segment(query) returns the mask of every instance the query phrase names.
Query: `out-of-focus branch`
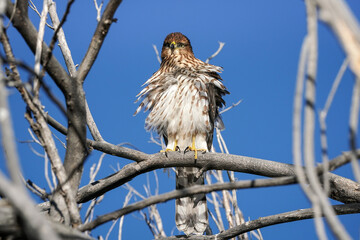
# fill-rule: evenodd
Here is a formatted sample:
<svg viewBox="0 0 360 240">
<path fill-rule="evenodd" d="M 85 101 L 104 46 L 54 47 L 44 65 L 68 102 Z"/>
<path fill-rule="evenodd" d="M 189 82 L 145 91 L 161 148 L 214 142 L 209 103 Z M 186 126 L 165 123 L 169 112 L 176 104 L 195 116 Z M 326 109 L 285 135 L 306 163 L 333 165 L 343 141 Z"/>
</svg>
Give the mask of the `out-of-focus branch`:
<svg viewBox="0 0 360 240">
<path fill-rule="evenodd" d="M 343 61 L 343 62 L 333 83 L 332 87 L 330 91 L 323 109 L 319 112 L 320 131 L 321 149 L 324 168 L 324 190 L 327 194 L 329 190 L 328 174 L 327 173 L 329 170 L 328 162 L 329 160 L 328 152 L 327 135 L 327 131 L 326 118 L 336 92 L 341 81 L 344 73 L 348 66 L 349 62 L 347 58 Z"/>
<path fill-rule="evenodd" d="M 337 217 L 325 192 L 322 187 L 315 168 L 315 143 L 314 139 L 315 133 L 315 123 L 316 81 L 318 52 L 317 21 L 317 9 L 315 1 L 305 0 L 307 15 L 307 24 L 309 43 L 309 53 L 307 61 L 306 90 L 305 95 L 304 122 L 304 153 L 305 167 L 311 191 L 306 191 L 308 197 L 312 203 L 315 214 L 315 221 L 317 233 L 320 239 L 327 239 L 323 222 L 321 218 L 323 213 L 330 226 L 331 230 L 337 238 L 346 240 L 351 239 L 346 230 Z"/>
<path fill-rule="evenodd" d="M 15 137 L 12 124 L 11 115 L 8 103 L 7 97 L 8 95 L 5 87 L 4 78 L 2 71 L 0 69 L 0 126 L 1 140 L 4 150 L 6 163 L 10 176 L 12 180 L 19 188 L 23 187 L 21 176 L 20 164 L 15 141 Z M 2 24 L 0 24 L 0 27 L 2 27 Z M 5 33 L 1 33 L 2 36 Z M 0 68 L 1 67 L 1 61 L 0 63 Z"/>
<path fill-rule="evenodd" d="M 28 196 L 22 187 L 12 183 L 8 181 L 4 175 L 0 171 L 0 194 L 8 199 L 11 204 L 22 221 L 21 222 L 24 229 L 28 238 L 34 240 L 38 239 L 43 240 L 52 239 L 57 240 L 59 239 L 57 235 L 49 224 L 43 216 L 38 213 L 34 206 L 35 204 L 32 199 Z"/>
<path fill-rule="evenodd" d="M 24 228 L 17 223 L 18 218 L 15 213 L 17 208 L 12 207 L 8 202 L 4 200 L 0 200 L 0 236 L 5 239 L 10 238 L 20 239 L 24 239 L 23 232 Z M 95 239 L 73 228 L 71 228 L 60 223 L 52 221 L 49 219 L 47 219 L 42 215 L 35 208 L 35 212 L 28 221 L 32 221 L 35 216 L 36 219 L 38 214 L 45 220 L 45 225 L 39 225 L 40 227 L 45 228 L 46 231 L 52 230 L 58 235 L 56 239 L 60 239 L 67 240 L 71 239 L 84 240 L 93 240 Z M 46 240 L 52 239 L 50 235 L 46 235 L 45 238 Z M 22 206 L 21 210 L 24 210 L 24 204 L 22 202 Z M 19 195 L 16 199 L 20 199 Z M 33 208 L 35 206 L 30 206 Z M 38 240 L 41 238 L 36 238 Z M 25 199 L 21 199 L 23 201 Z M 29 209 L 25 209 L 27 211 Z"/>
<path fill-rule="evenodd" d="M 40 65 L 42 50 L 43 52 L 42 45 L 42 44 L 45 32 L 45 25 L 48 13 L 48 5 L 46 1 L 47 0 L 43 0 L 43 9 L 41 13 L 39 28 L 37 38 L 36 44 L 35 59 L 34 72 L 38 75 L 43 75 L 41 74 L 40 73 L 40 69 L 41 63 Z M 37 100 L 39 96 L 40 84 L 40 79 L 36 77 L 34 78 L 33 87 L 33 92 L 35 102 Z"/>
<path fill-rule="evenodd" d="M 269 216 L 250 221 L 218 234 L 209 236 L 196 236 L 184 237 L 183 239 L 200 240 L 223 240 L 232 238 L 246 232 L 273 225 L 284 223 L 291 222 L 313 218 L 314 216 L 314 212 L 312 208 L 302 209 Z M 354 203 L 350 204 L 338 205 L 333 205 L 332 207 L 337 215 L 352 214 L 360 212 L 360 203 Z M 180 236 L 173 236 L 171 237 L 163 238 L 160 240 L 177 240 L 182 239 Z"/>
<path fill-rule="evenodd" d="M 34 54 L 36 51 L 36 46 L 37 32 L 34 26 L 30 20 L 27 15 L 27 1 L 19 0 L 18 5 L 20 6 L 23 1 L 26 7 L 22 8 L 19 8 L 18 11 L 15 11 L 12 21 L 13 26 L 17 29 L 33 52 Z M 54 56 L 51 56 L 46 67 L 46 69 L 49 74 L 63 93 L 70 92 L 71 88 L 70 79 L 68 75 L 64 69 Z M 7 0 L 6 14 L 9 19 L 13 13 L 14 7 L 13 3 L 9 0 Z M 47 56 L 48 48 L 44 42 L 42 48 L 43 50 L 41 56 L 42 63 Z"/>
<path fill-rule="evenodd" d="M 22 182 L 20 166 L 15 141 L 10 112 L 7 99 L 7 93 L 4 82 L 4 77 L 0 69 L 0 120 L 1 138 L 5 153 L 7 166 L 13 182 L 8 181 L 1 171 L 0 174 L 0 193 L 2 197 L 6 197 L 11 203 L 13 207 L 17 210 L 17 214 L 21 220 L 22 225 L 29 239 L 39 239 L 44 240 L 50 238 L 59 239 L 53 231 L 48 225 L 44 218 L 37 213 L 34 207 L 34 203 L 28 195 Z M 3 41 L 5 33 L 3 29 L 2 19 L 0 23 L 1 38 Z M 5 9 L 5 2 L 0 2 L 0 13 L 2 14 Z"/>
<path fill-rule="evenodd" d="M 319 18 L 327 24 L 332 30 L 334 34 L 338 39 L 350 61 L 350 69 L 353 71 L 357 78 L 360 78 L 360 29 L 359 24 L 350 9 L 347 5 L 345 1 L 341 0 L 315 0 L 320 13 Z"/>
<path fill-rule="evenodd" d="M 357 182 L 360 182 L 360 168 L 359 163 L 356 157 L 356 145 L 357 147 L 356 138 L 358 130 L 360 101 L 360 77 L 356 79 L 355 78 L 355 83 L 353 89 L 353 93 L 350 111 L 349 124 L 349 138 L 350 148 L 352 153 L 351 162 L 354 175 Z"/>
<path fill-rule="evenodd" d="M 63 166 L 50 130 L 47 124 L 45 119 L 44 114 L 40 108 L 34 104 L 30 95 L 25 88 L 21 82 L 16 65 L 10 65 L 14 72 L 14 81 L 18 84 L 15 84 L 16 87 L 21 94 L 24 101 L 33 114 L 37 121 L 35 122 L 28 112 L 25 116 L 28 121 L 29 121 L 30 125 L 33 130 L 37 135 L 41 143 L 48 155 L 52 163 L 52 166 L 56 176 L 60 184 L 60 187 L 64 194 L 66 201 L 64 200 L 63 204 L 66 204 L 68 210 L 61 209 L 65 211 L 61 214 L 67 215 L 66 212 L 69 211 L 71 217 L 74 222 L 75 223 L 80 221 L 80 217 L 74 197 L 71 193 L 70 186 L 67 180 L 67 176 L 65 170 Z M 10 60 L 14 59 L 10 44 L 6 34 L 4 32 L 1 37 L 5 53 Z M 59 209 L 62 207 L 58 206 Z"/>
<path fill-rule="evenodd" d="M 309 189 L 308 186 L 301 184 L 303 191 L 311 202 L 314 212 L 314 217 L 317 235 L 320 240 L 326 240 L 325 226 L 321 217 L 323 209 L 321 207 L 321 203 L 319 199 L 321 193 L 316 192 L 318 186 L 320 186 L 315 169 L 314 162 L 315 164 L 315 147 L 314 143 L 315 127 L 315 108 L 316 78 L 317 69 L 318 49 L 317 17 L 316 7 L 314 2 L 309 0 L 305 0 L 307 19 L 307 27 L 308 35 L 307 33 L 308 43 L 307 68 L 305 84 L 306 88 L 305 95 L 304 118 L 303 149 L 304 154 L 305 170 L 307 174 L 310 187 Z M 320 191 L 322 192 L 321 186 Z"/>
</svg>

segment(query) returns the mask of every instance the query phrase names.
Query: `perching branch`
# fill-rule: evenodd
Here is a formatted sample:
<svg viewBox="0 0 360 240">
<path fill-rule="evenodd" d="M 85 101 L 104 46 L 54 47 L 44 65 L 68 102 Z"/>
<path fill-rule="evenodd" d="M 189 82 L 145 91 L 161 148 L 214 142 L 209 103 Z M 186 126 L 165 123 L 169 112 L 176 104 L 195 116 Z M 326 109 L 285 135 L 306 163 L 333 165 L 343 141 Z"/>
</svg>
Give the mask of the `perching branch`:
<svg viewBox="0 0 360 240">
<path fill-rule="evenodd" d="M 77 197 L 77 202 L 85 202 L 103 194 L 108 191 L 124 184 L 140 174 L 161 168 L 178 167 L 196 167 L 208 170 L 214 169 L 219 170 L 227 170 L 252 174 L 270 177 L 295 176 L 295 171 L 293 165 L 272 161 L 242 156 L 227 154 L 212 153 L 200 154 L 196 162 L 194 162 L 193 153 L 189 152 L 185 154 L 174 152 L 170 152 L 167 157 L 162 153 L 148 155 L 140 152 L 142 156 L 147 156 L 147 160 L 126 165 L 121 170 L 114 174 L 103 179 L 100 179 L 93 183 L 83 187 L 79 191 Z M 330 173 L 329 178 L 331 185 L 331 189 L 330 194 L 331 198 L 344 202 L 355 202 L 360 201 L 359 185 L 351 180 Z M 126 151 L 137 153 L 136 150 L 127 149 Z M 319 168 L 317 173 L 321 174 L 322 169 Z M 348 159 L 348 154 L 344 158 Z M 338 162 L 338 158 L 336 158 L 336 163 Z M 333 164 L 331 160 L 330 166 Z"/>
</svg>

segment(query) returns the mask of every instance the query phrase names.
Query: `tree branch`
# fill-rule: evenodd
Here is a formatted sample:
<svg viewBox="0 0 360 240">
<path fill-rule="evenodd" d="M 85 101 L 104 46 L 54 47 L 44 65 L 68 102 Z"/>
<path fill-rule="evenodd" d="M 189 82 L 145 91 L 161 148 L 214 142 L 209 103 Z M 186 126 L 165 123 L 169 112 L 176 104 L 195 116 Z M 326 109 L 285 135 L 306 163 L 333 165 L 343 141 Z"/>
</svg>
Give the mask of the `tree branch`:
<svg viewBox="0 0 360 240">
<path fill-rule="evenodd" d="M 36 120 L 36 123 L 28 112 L 25 115 L 26 119 L 29 121 L 30 125 L 33 130 L 37 135 L 41 143 L 48 155 L 51 161 L 53 169 L 60 184 L 59 185 L 61 190 L 64 194 L 66 201 L 63 200 L 63 196 L 60 194 L 57 200 L 62 202 L 61 205 L 59 201 L 57 204 L 59 209 L 64 210 L 63 214 L 67 215 L 67 210 L 62 207 L 66 208 L 65 203 L 67 206 L 67 208 L 74 223 L 80 222 L 80 217 L 74 197 L 75 193 L 71 192 L 71 188 L 70 184 L 67 180 L 68 177 L 63 166 L 50 130 L 46 122 L 42 109 L 33 102 L 31 97 L 21 82 L 18 72 L 15 65 L 11 65 L 14 72 L 14 81 L 16 82 L 15 86 L 20 93 L 25 103 L 27 104 L 28 108 L 33 114 Z M 2 41 L 5 52 L 10 60 L 13 60 L 14 58 L 9 41 L 4 31 L 1 37 L 1 41 Z"/>
<path fill-rule="evenodd" d="M 45 218 L 37 212 L 34 206 L 35 205 L 33 201 L 21 187 L 14 184 L 8 181 L 0 171 L 0 194 L 8 199 L 11 204 L 16 211 L 18 217 L 20 217 L 22 225 L 27 237 L 34 240 L 38 239 L 43 240 L 52 239 L 57 240 L 59 239 L 57 235 L 49 225 Z"/>
<path fill-rule="evenodd" d="M 77 198 L 77 202 L 85 202 L 91 199 L 99 196 L 110 190 L 122 185 L 137 176 L 146 172 L 161 168 L 178 167 L 195 167 L 202 168 L 206 170 L 227 170 L 252 174 L 270 177 L 296 176 L 293 165 L 272 161 L 242 156 L 216 153 L 208 153 L 199 155 L 197 160 L 194 163 L 193 153 L 189 152 L 185 154 L 174 152 L 168 153 L 168 158 L 162 153 L 147 155 L 140 152 L 142 157 L 147 156 L 147 160 L 136 163 L 132 163 L 125 166 L 118 172 L 81 188 L 78 193 Z M 330 194 L 332 198 L 342 202 L 360 202 L 360 185 L 349 179 L 330 173 L 329 177 L 331 185 L 331 190 Z M 343 157 L 336 158 L 336 162 L 345 158 L 350 162 L 348 153 Z M 135 152 L 134 157 L 138 151 L 127 149 L 126 152 Z M 318 168 L 319 174 L 322 173 L 322 168 Z M 126 148 L 116 149 L 121 150 Z"/>
<path fill-rule="evenodd" d="M 122 0 L 110 0 L 106 7 L 100 20 L 98 24 L 92 39 L 89 46 L 88 50 L 78 70 L 77 75 L 77 81 L 82 82 L 84 81 L 91 68 L 95 61 L 102 45 L 111 25 L 115 21 L 113 17 L 119 5 L 121 4 Z"/>
<path fill-rule="evenodd" d="M 15 208 L 8 204 L 8 202 L 4 200 L 0 200 L 0 236 L 5 239 L 9 236 L 13 237 L 16 239 L 24 239 L 24 238 L 21 226 L 17 223 L 17 219 L 15 213 Z M 53 230 L 58 235 L 58 239 L 62 239 L 67 240 L 71 239 L 75 240 L 94 240 L 93 238 L 73 228 L 68 227 L 60 223 L 55 222 L 48 219 L 47 218 L 46 225 L 41 225 L 41 227 L 47 227 Z M 50 239 L 52 237 L 47 235 L 45 239 Z M 29 221 L 32 221 L 33 217 L 36 216 L 35 213 Z M 36 210 L 36 214 L 40 214 L 37 212 Z"/>
<path fill-rule="evenodd" d="M 87 142 L 90 147 L 108 154 L 132 160 L 138 162 L 126 165 L 123 169 L 116 173 L 103 179 L 98 180 L 94 183 L 83 187 L 79 190 L 77 197 L 77 202 L 85 202 L 127 182 L 141 173 L 150 171 L 155 169 L 179 166 L 184 166 L 184 164 L 195 164 L 191 152 L 187 153 L 188 159 L 184 161 L 181 161 L 187 157 L 180 153 L 168 153 L 170 159 L 161 153 L 153 154 L 148 154 L 135 150 L 124 147 L 118 146 L 105 142 L 98 142 L 88 139 Z M 201 168 L 205 166 L 207 170 L 214 169 L 223 169 L 256 174 L 269 177 L 290 176 L 294 176 L 295 169 L 293 165 L 247 157 L 227 154 L 211 153 L 199 155 L 198 163 Z M 331 185 L 330 197 L 334 199 L 345 203 L 356 202 L 360 202 L 360 196 L 359 192 L 360 186 L 351 180 L 334 174 L 329 173 Z M 332 171 L 341 166 L 350 162 L 351 152 L 345 152 L 329 162 L 329 171 Z M 47 121 L 60 132 L 66 135 L 66 128 L 48 115 Z M 318 165 L 318 174 L 321 174 L 323 170 Z M 357 158 L 360 158 L 360 150 L 357 150 Z"/>
<path fill-rule="evenodd" d="M 90 230 L 96 227 L 109 221 L 114 220 L 122 216 L 138 210 L 142 209 L 151 205 L 167 201 L 172 199 L 184 197 L 196 194 L 213 192 L 214 191 L 230 190 L 234 189 L 253 188 L 284 185 L 291 184 L 296 182 L 294 177 L 280 177 L 282 178 L 265 179 L 261 179 L 241 181 L 236 182 L 220 183 L 209 185 L 203 185 L 201 186 L 197 185 L 184 189 L 180 190 L 176 190 L 163 194 L 153 196 L 149 197 L 144 200 L 127 206 L 114 212 L 103 215 L 98 217 L 93 221 L 89 223 L 83 225 L 78 228 L 82 231 Z"/>
<path fill-rule="evenodd" d="M 273 225 L 284 223 L 291 222 L 313 218 L 314 216 L 314 212 L 312 208 L 307 208 L 309 209 L 304 209 L 292 211 L 260 218 L 255 220 L 250 221 L 215 235 L 207 236 L 193 236 L 189 237 L 183 236 L 174 236 L 165 238 L 161 238 L 161 240 L 178 240 L 182 239 L 201 240 L 223 240 L 232 238 L 246 232 Z M 352 204 L 337 205 L 333 205 L 332 207 L 337 215 L 352 214 L 360 212 L 360 203 L 350 203 Z"/>
<path fill-rule="evenodd" d="M 22 9 L 23 8 L 16 9 L 14 15 L 12 19 L 13 26 L 17 29 L 30 48 L 35 55 L 36 49 L 37 31 L 27 15 L 27 5 L 27 1 L 24 1 L 26 5 L 26 8 Z M 51 56 L 46 67 L 46 69 L 50 76 L 55 82 L 60 89 L 64 94 L 68 92 L 71 88 L 70 79 L 68 75 L 64 69 L 54 56 Z M 14 10 L 14 6 L 10 0 L 7 0 L 6 14 L 9 20 Z M 43 42 L 41 58 L 42 63 L 46 59 L 48 50 L 48 46 Z M 17 4 L 19 4 L 23 1 L 21 1 Z"/>
</svg>

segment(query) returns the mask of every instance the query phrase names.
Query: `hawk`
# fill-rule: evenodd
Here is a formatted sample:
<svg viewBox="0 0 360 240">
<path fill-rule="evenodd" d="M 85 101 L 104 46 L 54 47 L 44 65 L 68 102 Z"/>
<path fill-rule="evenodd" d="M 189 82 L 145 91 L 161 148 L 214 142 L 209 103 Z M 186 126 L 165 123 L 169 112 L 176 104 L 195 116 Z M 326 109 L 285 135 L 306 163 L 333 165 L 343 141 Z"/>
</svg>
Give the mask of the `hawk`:
<svg viewBox="0 0 360 240">
<path fill-rule="evenodd" d="M 164 41 L 161 54 L 162 61 L 159 69 L 143 84 L 144 88 L 137 96 L 136 102 L 142 100 L 134 115 L 142 109 L 150 111 L 145 121 L 145 128 L 149 131 L 154 130 L 163 138 L 166 145 L 166 151 L 194 151 L 195 159 L 197 159 L 198 151 L 211 151 L 214 127 L 223 128 L 223 123 L 220 117 L 218 109 L 226 104 L 222 97 L 229 93 L 221 81 L 220 74 L 223 68 L 203 62 L 195 57 L 189 39 L 181 33 L 175 32 L 168 35 Z M 193 196 L 176 199 L 176 227 L 187 235 L 202 235 L 208 224 L 208 215 L 205 194 L 198 194 Z M 193 167 L 177 167 L 176 172 L 176 189 L 183 189 L 191 186 L 204 184 L 204 175 L 198 176 L 200 169 Z"/>
</svg>

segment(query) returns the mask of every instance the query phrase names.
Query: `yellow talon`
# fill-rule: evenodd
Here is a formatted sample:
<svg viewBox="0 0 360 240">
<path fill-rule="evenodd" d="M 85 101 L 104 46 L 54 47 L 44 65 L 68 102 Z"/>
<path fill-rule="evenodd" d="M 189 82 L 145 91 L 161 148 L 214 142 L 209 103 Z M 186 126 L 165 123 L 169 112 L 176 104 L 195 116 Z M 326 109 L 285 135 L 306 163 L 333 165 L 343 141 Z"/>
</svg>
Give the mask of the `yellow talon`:
<svg viewBox="0 0 360 240">
<path fill-rule="evenodd" d="M 175 140 L 174 148 L 172 149 L 167 148 L 164 150 L 159 151 L 161 152 L 165 152 L 166 153 L 170 151 L 177 151 L 178 146 L 177 145 L 177 140 Z"/>
<path fill-rule="evenodd" d="M 193 136 L 192 139 L 192 145 L 188 147 L 189 150 L 194 151 L 195 159 L 196 161 L 198 156 L 198 151 L 202 151 L 205 152 L 208 150 L 204 149 L 197 149 L 195 146 L 195 136 Z"/>
</svg>

